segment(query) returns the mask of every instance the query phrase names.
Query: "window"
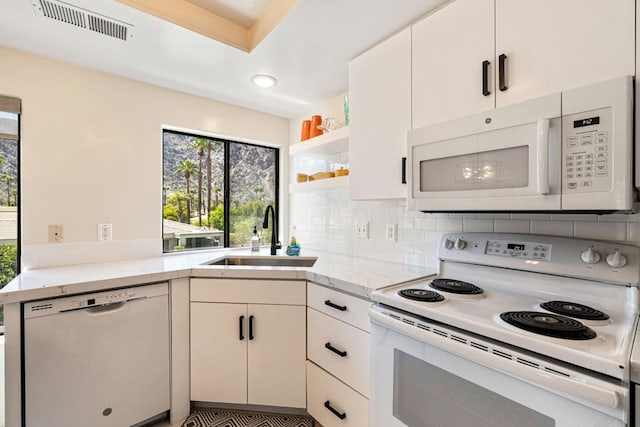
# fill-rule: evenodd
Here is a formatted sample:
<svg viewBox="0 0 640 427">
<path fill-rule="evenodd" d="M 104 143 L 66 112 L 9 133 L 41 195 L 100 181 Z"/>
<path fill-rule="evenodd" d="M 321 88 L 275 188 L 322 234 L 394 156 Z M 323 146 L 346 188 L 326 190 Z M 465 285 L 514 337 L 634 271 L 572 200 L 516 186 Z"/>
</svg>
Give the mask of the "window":
<svg viewBox="0 0 640 427">
<path fill-rule="evenodd" d="M 19 270 L 19 193 L 19 138 L 21 103 L 20 99 L 0 96 L 0 288 L 2 288 L 18 274 Z M 0 306 L 0 325 L 4 325 L 3 307 Z"/>
<path fill-rule="evenodd" d="M 268 229 L 263 229 L 262 224 L 266 207 L 271 204 L 276 210 L 277 224 L 279 157 L 279 150 L 274 148 L 169 130 L 163 130 L 163 252 L 216 247 L 247 247 L 255 226 L 263 243 L 269 241 L 271 222 Z"/>
</svg>

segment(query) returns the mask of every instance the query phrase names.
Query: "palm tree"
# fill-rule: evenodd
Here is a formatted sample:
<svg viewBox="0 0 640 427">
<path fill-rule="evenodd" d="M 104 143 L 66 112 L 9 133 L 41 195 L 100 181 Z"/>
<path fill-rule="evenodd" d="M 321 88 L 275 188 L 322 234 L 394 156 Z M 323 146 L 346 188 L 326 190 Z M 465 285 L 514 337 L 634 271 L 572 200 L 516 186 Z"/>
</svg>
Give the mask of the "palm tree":
<svg viewBox="0 0 640 427">
<path fill-rule="evenodd" d="M 15 181 L 16 180 L 12 177 L 7 175 L 5 175 L 4 180 L 7 186 L 7 205 L 11 207 L 11 186 Z"/>
<path fill-rule="evenodd" d="M 190 145 L 197 150 L 198 158 L 199 156 L 198 165 L 198 216 L 199 226 L 202 226 L 202 195 L 203 173 L 203 160 L 205 149 L 207 149 L 207 145 L 210 145 L 210 141 L 204 138 L 196 138 Z"/>
<path fill-rule="evenodd" d="M 206 210 L 207 216 L 207 224 L 210 229 L 211 227 L 211 218 L 210 220 L 211 207 L 212 177 L 212 140 L 208 140 L 207 149 L 206 165 L 207 169 L 207 206 Z"/>
<path fill-rule="evenodd" d="M 216 185 L 214 189 L 215 199 L 215 204 L 214 208 L 218 208 L 217 207 L 219 204 L 219 200 L 220 192 L 222 191 L 221 187 L 216 184 Z"/>
<path fill-rule="evenodd" d="M 176 168 L 176 173 L 182 174 L 185 179 L 186 184 L 187 204 L 187 222 L 189 222 L 191 217 L 190 206 L 190 201 L 189 197 L 190 193 L 190 181 L 191 177 L 197 170 L 197 165 L 193 161 L 186 159 L 178 162 Z"/>
</svg>

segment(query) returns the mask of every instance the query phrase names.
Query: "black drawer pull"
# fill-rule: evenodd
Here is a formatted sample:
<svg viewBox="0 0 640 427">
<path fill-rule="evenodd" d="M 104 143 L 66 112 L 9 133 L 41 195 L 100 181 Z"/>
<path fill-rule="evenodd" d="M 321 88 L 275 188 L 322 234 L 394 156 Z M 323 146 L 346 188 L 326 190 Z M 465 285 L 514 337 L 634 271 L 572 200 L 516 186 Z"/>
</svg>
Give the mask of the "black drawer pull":
<svg viewBox="0 0 640 427">
<path fill-rule="evenodd" d="M 341 306 L 331 302 L 330 300 L 325 300 L 325 305 L 331 307 L 340 311 L 345 311 L 347 310 L 347 306 Z"/>
<path fill-rule="evenodd" d="M 499 90 L 502 91 L 506 91 L 508 88 L 507 82 L 507 78 L 506 63 L 507 57 L 505 54 L 501 54 L 500 56 L 499 54 Z"/>
<path fill-rule="evenodd" d="M 244 316 L 240 316 L 239 319 L 239 340 L 244 340 L 244 334 L 243 330 L 244 322 Z"/>
<path fill-rule="evenodd" d="M 252 315 L 250 316 L 249 317 L 249 340 L 253 340 L 254 339 L 253 324 L 254 316 Z"/>
<path fill-rule="evenodd" d="M 342 420 L 344 420 L 346 417 L 346 413 L 341 413 L 331 406 L 330 402 L 328 399 L 324 404 L 325 408 L 326 408 L 330 411 L 337 417 Z"/>
<path fill-rule="evenodd" d="M 482 92 L 483 96 L 489 96 L 491 93 L 489 89 L 489 71 L 490 61 L 486 60 L 484 60 L 482 64 Z"/>
<path fill-rule="evenodd" d="M 341 351 L 332 346 L 330 342 L 328 342 L 325 344 L 325 348 L 329 350 L 342 357 L 346 357 L 347 355 L 347 351 Z"/>
</svg>

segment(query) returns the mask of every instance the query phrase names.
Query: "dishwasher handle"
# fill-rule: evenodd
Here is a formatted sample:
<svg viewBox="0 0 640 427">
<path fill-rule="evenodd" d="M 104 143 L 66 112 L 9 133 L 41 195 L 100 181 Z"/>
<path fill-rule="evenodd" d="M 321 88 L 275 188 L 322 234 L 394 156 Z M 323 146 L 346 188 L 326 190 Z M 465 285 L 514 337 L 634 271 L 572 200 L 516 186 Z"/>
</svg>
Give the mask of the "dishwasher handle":
<svg viewBox="0 0 640 427">
<path fill-rule="evenodd" d="M 95 314 L 104 313 L 118 310 L 125 305 L 127 301 L 122 301 L 118 302 L 110 303 L 98 305 L 85 308 L 88 313 Z"/>
</svg>

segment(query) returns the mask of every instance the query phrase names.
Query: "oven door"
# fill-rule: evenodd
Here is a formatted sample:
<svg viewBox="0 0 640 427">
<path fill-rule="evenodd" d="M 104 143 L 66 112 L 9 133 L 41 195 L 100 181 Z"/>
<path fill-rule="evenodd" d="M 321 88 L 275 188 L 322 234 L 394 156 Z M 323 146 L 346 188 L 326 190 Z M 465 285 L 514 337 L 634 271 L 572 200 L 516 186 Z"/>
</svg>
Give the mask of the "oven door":
<svg viewBox="0 0 640 427">
<path fill-rule="evenodd" d="M 375 306 L 369 311 L 372 319 L 371 352 L 370 427 L 488 426 L 583 427 L 626 426 L 628 421 L 629 389 L 619 383 L 572 370 L 563 365 L 520 352 L 495 342 L 482 340 L 475 336 L 383 307 Z"/>
<path fill-rule="evenodd" d="M 430 126 L 408 132 L 408 163 L 410 182 L 408 189 L 408 208 L 423 211 L 552 211 L 561 209 L 560 184 L 561 95 L 555 94 L 523 103 Z"/>
</svg>

